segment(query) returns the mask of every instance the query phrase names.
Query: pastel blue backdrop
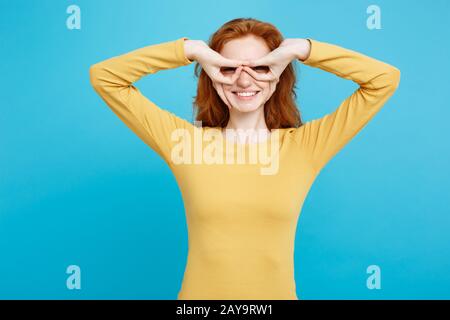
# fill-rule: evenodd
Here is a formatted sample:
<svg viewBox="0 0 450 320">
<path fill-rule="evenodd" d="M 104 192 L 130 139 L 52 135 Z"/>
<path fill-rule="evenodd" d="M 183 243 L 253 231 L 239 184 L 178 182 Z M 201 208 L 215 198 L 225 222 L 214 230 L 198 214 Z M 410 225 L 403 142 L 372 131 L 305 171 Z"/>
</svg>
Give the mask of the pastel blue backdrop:
<svg viewBox="0 0 450 320">
<path fill-rule="evenodd" d="M 182 198 L 174 177 L 166 164 L 119 120 L 95 93 L 89 82 L 89 67 L 96 62 L 148 45 L 177 39 L 182 36 L 205 40 L 226 21 L 238 17 L 252 17 L 274 23 L 286 37 L 309 37 L 355 50 L 395 65 L 402 73 L 400 86 L 395 94 L 369 124 L 329 162 L 315 182 L 304 205 L 297 229 L 295 259 L 295 275 L 298 293 L 304 299 L 450 299 L 449 128 L 450 106 L 448 102 L 450 61 L 448 34 L 450 24 L 450 2 L 446 0 L 424 1 L 323 1 L 192 1 L 87 1 L 22 0 L 0 2 L 1 75 L 0 158 L 0 299 L 175 299 L 180 288 L 187 257 L 187 232 Z M 356 84 L 320 70 L 298 64 L 298 103 L 305 122 L 320 117 L 332 111 L 357 88 Z M 193 64 L 143 78 L 137 85 L 142 92 L 160 106 L 192 121 L 192 100 L 197 91 Z M 366 27 L 367 7 L 372 4 L 381 7 L 382 30 L 370 30 Z M 71 3 L 81 7 L 81 30 L 68 30 L 66 9 Z M 68 290 L 66 269 L 70 264 L 81 267 L 81 290 Z M 381 269 L 381 290 L 368 290 L 366 267 L 377 264 Z"/>
</svg>

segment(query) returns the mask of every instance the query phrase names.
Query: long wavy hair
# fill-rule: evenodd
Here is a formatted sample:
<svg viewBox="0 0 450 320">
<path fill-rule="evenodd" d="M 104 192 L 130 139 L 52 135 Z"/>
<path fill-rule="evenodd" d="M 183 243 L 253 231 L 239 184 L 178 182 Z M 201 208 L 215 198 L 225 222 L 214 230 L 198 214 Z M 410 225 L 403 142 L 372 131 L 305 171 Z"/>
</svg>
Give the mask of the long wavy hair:
<svg viewBox="0 0 450 320">
<path fill-rule="evenodd" d="M 264 106 L 264 115 L 267 126 L 269 130 L 280 128 L 298 127 L 302 125 L 301 116 L 296 104 L 296 74 L 294 64 L 290 63 L 286 68 L 281 75 L 276 89 L 273 94 Z M 209 47 L 219 53 L 226 42 L 235 39 L 249 35 L 253 35 L 263 39 L 271 51 L 277 48 L 284 39 L 281 33 L 274 25 L 251 18 L 237 18 L 227 22 L 218 29 L 210 38 L 208 43 Z M 227 106 L 220 97 L 213 86 L 212 81 L 197 61 L 195 68 L 195 76 L 199 78 L 198 81 L 197 94 L 194 100 L 194 111 L 197 110 L 196 120 L 201 121 L 203 127 L 226 127 L 229 120 L 229 111 Z"/>
</svg>

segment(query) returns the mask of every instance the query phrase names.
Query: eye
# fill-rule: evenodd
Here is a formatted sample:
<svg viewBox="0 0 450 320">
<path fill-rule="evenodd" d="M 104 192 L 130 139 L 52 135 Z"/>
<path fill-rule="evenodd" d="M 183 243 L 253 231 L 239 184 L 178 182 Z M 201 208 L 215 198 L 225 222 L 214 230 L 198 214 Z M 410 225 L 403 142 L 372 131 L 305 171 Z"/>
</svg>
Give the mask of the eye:
<svg viewBox="0 0 450 320">
<path fill-rule="evenodd" d="M 270 71 L 270 68 L 267 66 L 256 66 L 258 67 L 253 67 L 252 69 L 259 73 L 266 73 Z"/>
<path fill-rule="evenodd" d="M 235 70 L 238 68 L 228 67 L 221 67 L 220 70 L 222 73 L 226 75 L 226 74 L 230 75 L 235 73 Z"/>
</svg>

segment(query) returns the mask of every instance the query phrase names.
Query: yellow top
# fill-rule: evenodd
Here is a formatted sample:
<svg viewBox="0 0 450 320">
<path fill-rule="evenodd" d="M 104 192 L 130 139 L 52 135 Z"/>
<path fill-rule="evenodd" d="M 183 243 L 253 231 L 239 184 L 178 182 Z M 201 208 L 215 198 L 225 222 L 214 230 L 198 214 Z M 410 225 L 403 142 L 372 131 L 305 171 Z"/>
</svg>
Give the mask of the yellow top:
<svg viewBox="0 0 450 320">
<path fill-rule="evenodd" d="M 301 63 L 324 70 L 357 83 L 359 87 L 332 112 L 318 119 L 307 122 L 298 128 L 277 129 L 271 139 L 252 145 L 259 147 L 268 144 L 268 150 L 277 151 L 277 164 L 271 172 L 262 173 L 261 168 L 269 166 L 261 163 L 211 163 L 208 154 L 220 155 L 229 154 L 230 149 L 209 149 L 205 133 L 213 132 L 215 128 L 197 126 L 156 105 L 144 96 L 133 84 L 145 75 L 190 64 L 184 53 L 184 37 L 173 41 L 147 46 L 92 65 L 90 69 L 90 78 L 93 88 L 118 117 L 149 146 L 163 158 L 173 172 L 181 191 L 185 207 L 188 230 L 188 259 L 178 299 L 297 299 L 294 275 L 294 242 L 297 223 L 304 200 L 314 180 L 324 165 L 369 122 L 395 91 L 400 81 L 400 71 L 391 65 L 345 48 L 311 39 L 311 50 L 309 58 Z M 190 155 L 192 162 L 179 162 L 180 154 L 186 155 L 193 149 L 205 151 L 205 161 L 192 160 L 194 152 Z M 191 141 L 190 148 L 180 153 L 180 141 Z M 182 129 L 184 140 L 180 140 L 177 129 Z M 236 142 L 231 145 L 235 147 L 243 145 Z M 247 150 L 251 147 L 247 143 L 243 149 Z M 194 144 L 203 140 L 203 144 Z"/>
</svg>

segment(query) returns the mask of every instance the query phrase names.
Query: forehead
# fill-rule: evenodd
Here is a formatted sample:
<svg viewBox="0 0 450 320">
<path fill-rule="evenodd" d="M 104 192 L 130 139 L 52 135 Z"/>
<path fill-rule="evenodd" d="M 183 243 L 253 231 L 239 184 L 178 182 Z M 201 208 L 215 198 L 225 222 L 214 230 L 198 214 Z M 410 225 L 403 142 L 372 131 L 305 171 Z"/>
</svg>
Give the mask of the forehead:
<svg viewBox="0 0 450 320">
<path fill-rule="evenodd" d="M 248 60 L 257 59 L 262 57 L 270 53 L 270 49 L 262 38 L 251 35 L 227 41 L 220 52 L 220 54 L 226 58 L 230 59 L 243 60 Z"/>
</svg>

